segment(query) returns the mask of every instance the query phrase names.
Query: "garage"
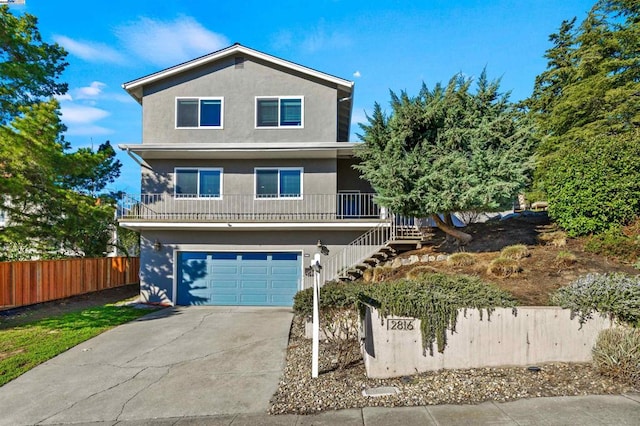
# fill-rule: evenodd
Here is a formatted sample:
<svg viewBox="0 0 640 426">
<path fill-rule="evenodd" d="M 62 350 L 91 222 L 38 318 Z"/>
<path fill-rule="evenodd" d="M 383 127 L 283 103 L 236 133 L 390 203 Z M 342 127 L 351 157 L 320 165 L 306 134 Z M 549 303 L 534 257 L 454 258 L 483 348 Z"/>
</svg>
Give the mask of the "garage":
<svg viewBox="0 0 640 426">
<path fill-rule="evenodd" d="M 302 254 L 298 252 L 178 252 L 178 260 L 177 305 L 231 305 L 254 306 L 293 306 L 293 297 L 298 290 L 302 274 Z"/>
</svg>

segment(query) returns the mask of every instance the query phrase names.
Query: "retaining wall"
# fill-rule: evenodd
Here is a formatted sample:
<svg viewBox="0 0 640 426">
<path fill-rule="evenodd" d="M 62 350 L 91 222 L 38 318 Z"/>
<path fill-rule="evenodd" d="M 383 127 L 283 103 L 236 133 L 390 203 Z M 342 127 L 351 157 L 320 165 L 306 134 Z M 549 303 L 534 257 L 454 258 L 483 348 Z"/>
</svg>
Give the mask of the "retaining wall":
<svg viewBox="0 0 640 426">
<path fill-rule="evenodd" d="M 465 317 L 463 310 L 459 311 L 455 333 L 447 332 L 447 345 L 443 353 L 438 353 L 434 342 L 434 355 L 424 354 L 419 319 L 411 318 L 389 317 L 383 320 L 375 308 L 369 307 L 363 323 L 364 336 L 363 357 L 368 377 L 376 378 L 395 377 L 433 370 L 489 367 L 496 366 L 526 366 L 550 362 L 587 362 L 591 360 L 591 352 L 600 331 L 613 326 L 612 322 L 606 317 L 596 314 L 580 328 L 578 318 L 570 319 L 570 310 L 554 307 L 519 307 L 515 317 L 511 308 L 496 308 L 489 321 L 485 312 L 481 321 L 478 310 L 468 309 Z"/>
</svg>

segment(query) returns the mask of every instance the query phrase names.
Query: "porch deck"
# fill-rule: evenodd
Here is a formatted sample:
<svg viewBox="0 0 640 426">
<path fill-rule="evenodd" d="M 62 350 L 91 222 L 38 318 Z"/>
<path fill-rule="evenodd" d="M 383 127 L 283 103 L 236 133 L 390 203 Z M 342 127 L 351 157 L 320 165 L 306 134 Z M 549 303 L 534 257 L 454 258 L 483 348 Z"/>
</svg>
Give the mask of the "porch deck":
<svg viewBox="0 0 640 426">
<path fill-rule="evenodd" d="M 118 205 L 117 218 L 122 221 L 217 222 L 322 222 L 345 221 L 349 222 L 383 220 L 387 218 L 386 211 L 374 203 L 374 194 L 350 192 L 348 193 L 303 195 L 299 197 L 257 197 L 252 194 L 229 194 L 207 197 L 196 197 L 168 194 L 155 194 L 125 195 Z"/>
</svg>

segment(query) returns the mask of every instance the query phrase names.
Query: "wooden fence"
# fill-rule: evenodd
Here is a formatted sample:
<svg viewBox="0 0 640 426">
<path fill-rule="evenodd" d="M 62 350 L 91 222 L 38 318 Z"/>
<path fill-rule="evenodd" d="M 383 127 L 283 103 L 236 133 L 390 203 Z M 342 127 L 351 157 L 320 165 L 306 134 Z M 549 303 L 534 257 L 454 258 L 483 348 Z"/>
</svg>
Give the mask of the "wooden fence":
<svg viewBox="0 0 640 426">
<path fill-rule="evenodd" d="M 5 309 L 39 303 L 131 284 L 139 282 L 139 274 L 140 262 L 138 257 L 111 257 L 109 258 L 80 258 L 57 260 L 11 262 L 0 262 L 0 309 Z"/>
</svg>

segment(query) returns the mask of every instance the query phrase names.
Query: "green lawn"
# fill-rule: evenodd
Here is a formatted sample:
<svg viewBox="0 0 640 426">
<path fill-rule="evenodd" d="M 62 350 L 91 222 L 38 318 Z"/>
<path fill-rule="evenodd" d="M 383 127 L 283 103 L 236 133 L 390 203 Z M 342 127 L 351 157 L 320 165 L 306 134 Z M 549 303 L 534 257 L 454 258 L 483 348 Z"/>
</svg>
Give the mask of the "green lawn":
<svg viewBox="0 0 640 426">
<path fill-rule="evenodd" d="M 149 313 L 149 309 L 138 309 L 126 306 L 105 305 L 84 310 L 39 320 L 34 322 L 12 328 L 0 329 L 0 387 L 34 367 L 50 359 L 76 345 L 118 325 L 128 322 Z"/>
</svg>

